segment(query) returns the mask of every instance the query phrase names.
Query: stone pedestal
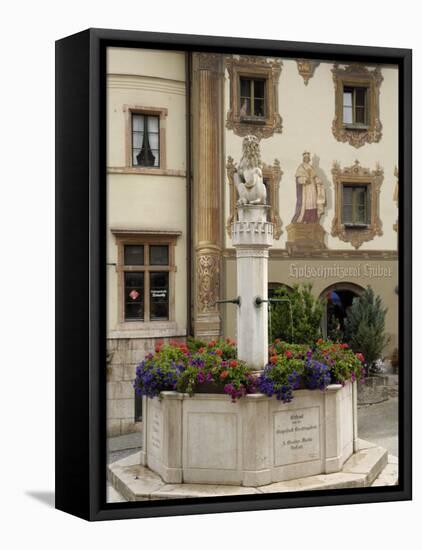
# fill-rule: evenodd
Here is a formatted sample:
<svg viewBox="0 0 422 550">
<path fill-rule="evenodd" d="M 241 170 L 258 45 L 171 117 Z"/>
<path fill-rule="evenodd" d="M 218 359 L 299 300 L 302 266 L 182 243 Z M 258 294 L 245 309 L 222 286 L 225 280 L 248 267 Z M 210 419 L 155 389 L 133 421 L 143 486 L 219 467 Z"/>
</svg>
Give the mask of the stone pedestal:
<svg viewBox="0 0 422 550">
<path fill-rule="evenodd" d="M 141 454 L 141 463 L 157 473 L 168 483 L 201 483 L 235 485 L 254 487 L 324 473 L 328 474 L 340 471 L 346 461 L 352 454 L 356 445 L 356 384 L 349 383 L 344 387 L 332 384 L 323 392 L 319 390 L 297 390 L 293 402 L 286 404 L 261 394 L 247 395 L 234 404 L 227 395 L 197 394 L 192 397 L 174 392 L 162 392 L 159 398 L 144 400 L 144 417 L 143 450 Z"/>
<path fill-rule="evenodd" d="M 236 250 L 237 280 L 237 294 L 240 298 L 241 302 L 237 309 L 237 341 L 238 357 L 246 362 L 257 370 L 262 370 L 268 359 L 268 310 L 266 302 L 257 307 L 255 299 L 258 297 L 267 300 L 268 296 L 268 251 L 273 242 L 273 224 L 267 221 L 267 212 L 270 207 L 263 205 L 245 205 L 238 207 L 238 221 L 232 224 L 232 239 L 233 245 Z"/>
</svg>

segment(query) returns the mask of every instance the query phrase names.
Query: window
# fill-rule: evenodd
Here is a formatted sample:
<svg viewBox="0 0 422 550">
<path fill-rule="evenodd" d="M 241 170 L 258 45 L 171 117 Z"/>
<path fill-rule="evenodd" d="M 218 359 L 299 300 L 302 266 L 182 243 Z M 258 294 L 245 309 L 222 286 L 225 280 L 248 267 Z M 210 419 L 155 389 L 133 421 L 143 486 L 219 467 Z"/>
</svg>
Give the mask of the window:
<svg viewBox="0 0 422 550">
<path fill-rule="evenodd" d="M 365 87 L 352 87 L 348 86 L 343 88 L 343 123 L 348 126 L 367 126 L 367 101 L 368 89 Z"/>
<path fill-rule="evenodd" d="M 174 275 L 176 268 L 174 263 L 176 238 L 182 233 L 176 232 L 161 234 L 155 234 L 147 232 L 138 232 L 123 230 L 112 230 L 116 238 L 118 249 L 118 258 L 117 269 L 119 276 L 119 317 L 121 322 L 140 329 L 153 326 L 161 322 L 168 323 L 174 321 Z"/>
<path fill-rule="evenodd" d="M 270 137 L 276 132 L 281 133 L 282 129 L 282 120 L 278 111 L 278 85 L 282 63 L 281 59 L 256 56 L 226 56 L 226 68 L 229 74 L 230 92 L 230 108 L 227 114 L 226 127 L 233 130 L 236 135 L 243 137 L 249 134 L 254 135 L 260 139 Z"/>
<path fill-rule="evenodd" d="M 342 169 L 338 163 L 334 163 L 332 170 L 335 196 L 335 213 L 332 225 L 331 235 L 337 237 L 346 242 L 350 242 L 355 249 L 359 248 L 363 243 L 383 234 L 381 221 L 379 217 L 379 198 L 380 190 L 383 180 L 383 170 L 378 164 L 374 170 L 362 167 L 357 160 L 353 165 Z"/>
<path fill-rule="evenodd" d="M 148 320 L 155 321 L 169 320 L 169 245 L 155 245 L 151 244 L 139 245 L 125 244 L 124 249 L 124 317 L 125 321 L 135 320 L 142 321 Z"/>
<path fill-rule="evenodd" d="M 240 114 L 241 120 L 249 120 L 260 119 L 265 122 L 265 89 L 266 81 L 263 79 L 256 79 L 241 77 L 240 80 Z"/>
<path fill-rule="evenodd" d="M 332 126 L 332 130 L 336 139 L 341 142 L 346 142 L 357 148 L 367 143 L 379 142 L 382 136 L 382 126 L 379 113 L 379 103 L 380 87 L 383 79 L 380 67 L 371 70 L 362 65 L 354 64 L 341 68 L 336 62 L 332 69 L 335 91 L 335 116 Z"/>
<path fill-rule="evenodd" d="M 160 167 L 160 116 L 135 113 L 132 113 L 132 166 L 155 167 Z"/>
<path fill-rule="evenodd" d="M 124 104 L 123 109 L 125 120 L 125 166 L 108 166 L 108 173 L 123 173 L 157 175 L 185 175 L 185 171 L 175 170 L 168 170 L 166 156 L 166 137 L 168 108 Z"/>
<path fill-rule="evenodd" d="M 363 185 L 343 184 L 342 189 L 342 223 L 345 225 L 360 226 L 367 226 L 369 222 L 368 195 L 369 197 L 368 188 L 369 184 Z"/>
</svg>

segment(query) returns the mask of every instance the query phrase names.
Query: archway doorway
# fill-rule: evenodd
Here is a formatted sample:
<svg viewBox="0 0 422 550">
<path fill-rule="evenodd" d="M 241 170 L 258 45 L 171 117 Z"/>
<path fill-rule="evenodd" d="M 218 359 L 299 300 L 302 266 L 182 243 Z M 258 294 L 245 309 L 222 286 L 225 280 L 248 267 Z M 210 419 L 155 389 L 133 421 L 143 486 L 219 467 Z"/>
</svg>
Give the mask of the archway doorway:
<svg viewBox="0 0 422 550">
<path fill-rule="evenodd" d="M 283 283 L 275 282 L 269 282 L 268 285 L 268 297 L 270 298 L 274 298 L 276 290 L 283 289 L 288 293 L 289 293 L 293 290 L 292 287 Z"/>
<path fill-rule="evenodd" d="M 344 341 L 345 320 L 347 313 L 353 302 L 354 298 L 358 298 L 364 292 L 364 288 L 353 283 L 343 282 L 341 283 L 336 283 L 328 287 L 321 293 L 320 298 L 324 300 L 326 304 L 325 310 L 322 322 L 322 329 L 324 337 L 334 341 Z"/>
</svg>

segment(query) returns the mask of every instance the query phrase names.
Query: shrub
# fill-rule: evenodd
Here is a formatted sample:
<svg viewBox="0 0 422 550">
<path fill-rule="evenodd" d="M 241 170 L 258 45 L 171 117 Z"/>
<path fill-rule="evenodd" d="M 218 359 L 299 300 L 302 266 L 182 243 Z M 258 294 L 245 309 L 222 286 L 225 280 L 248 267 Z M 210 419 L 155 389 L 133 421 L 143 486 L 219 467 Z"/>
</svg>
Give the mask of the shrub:
<svg viewBox="0 0 422 550">
<path fill-rule="evenodd" d="M 368 368 L 371 369 L 373 364 L 380 356 L 389 339 L 385 334 L 385 317 L 387 309 L 383 308 L 380 296 L 375 296 L 374 292 L 371 287 L 367 287 L 362 296 L 354 299 L 352 305 L 347 312 L 345 320 L 345 339 L 350 345 L 355 352 L 361 352 L 365 356 Z"/>
<path fill-rule="evenodd" d="M 284 288 L 280 288 L 275 291 L 274 298 L 289 299 L 291 307 L 291 317 L 290 314 L 290 305 L 286 302 L 271 304 L 271 330 L 269 336 L 270 343 L 277 339 L 292 343 L 312 345 L 321 335 L 321 324 L 324 308 L 323 303 L 311 293 L 312 285 L 308 284 L 301 287 L 297 285 L 290 291 Z"/>
</svg>

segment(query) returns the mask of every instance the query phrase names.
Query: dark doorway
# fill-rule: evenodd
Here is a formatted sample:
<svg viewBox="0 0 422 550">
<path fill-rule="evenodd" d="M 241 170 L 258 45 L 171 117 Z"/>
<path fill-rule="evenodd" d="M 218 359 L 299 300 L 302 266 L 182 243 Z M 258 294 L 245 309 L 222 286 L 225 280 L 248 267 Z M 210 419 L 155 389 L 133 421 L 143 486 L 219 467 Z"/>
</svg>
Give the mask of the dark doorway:
<svg viewBox="0 0 422 550">
<path fill-rule="evenodd" d="M 363 289 L 354 285 L 346 286 L 340 285 L 331 287 L 325 291 L 322 296 L 326 299 L 326 311 L 324 323 L 324 333 L 327 338 L 335 342 L 344 342 L 345 319 L 348 311 L 352 304 L 354 299 L 359 297 Z"/>
</svg>

